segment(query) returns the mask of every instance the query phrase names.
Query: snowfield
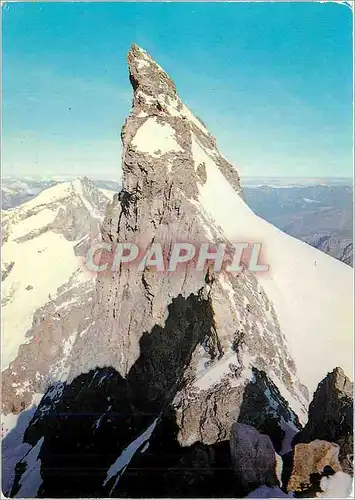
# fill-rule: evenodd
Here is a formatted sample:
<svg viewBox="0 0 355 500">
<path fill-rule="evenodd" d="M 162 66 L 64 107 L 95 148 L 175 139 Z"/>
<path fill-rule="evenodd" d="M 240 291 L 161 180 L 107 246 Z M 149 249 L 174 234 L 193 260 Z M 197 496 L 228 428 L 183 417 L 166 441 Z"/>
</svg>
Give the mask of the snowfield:
<svg viewBox="0 0 355 500">
<path fill-rule="evenodd" d="M 80 259 L 75 255 L 74 248 L 81 239 L 70 241 L 57 230 L 52 230 L 51 225 L 60 210 L 64 211 L 69 199 L 74 206 L 84 207 L 92 219 L 101 220 L 103 213 L 83 188 L 85 180 L 77 179 L 70 182 L 58 184 L 43 191 L 35 198 L 11 210 L 3 211 L 4 234 L 7 240 L 2 244 L 2 266 L 3 270 L 2 293 L 2 370 L 6 369 L 17 354 L 20 345 L 27 342 L 26 333 L 32 325 L 35 312 L 56 297 L 58 288 L 67 283 L 72 277 L 75 284 L 79 278 L 81 283 L 93 278 L 82 268 Z M 114 193 L 106 190 L 100 190 L 94 187 L 96 193 L 101 192 L 109 203 Z M 72 223 L 68 215 L 68 226 Z M 7 268 L 11 271 L 6 276 Z"/>
<path fill-rule="evenodd" d="M 263 250 L 263 262 L 270 266 L 268 274 L 259 274 L 259 281 L 274 304 L 279 319 L 280 325 L 286 336 L 291 353 L 294 357 L 301 381 L 313 392 L 320 380 L 337 366 L 341 366 L 351 379 L 353 368 L 353 280 L 351 268 L 320 251 L 284 233 L 269 223 L 255 215 L 233 188 L 219 169 L 208 149 L 193 141 L 193 152 L 196 164 L 204 161 L 207 168 L 207 182 L 200 187 L 199 205 L 201 209 L 214 219 L 231 242 L 261 242 Z"/>
<path fill-rule="evenodd" d="M 3 245 L 3 261 L 15 263 L 9 275 L 3 282 L 3 296 L 7 302 L 3 305 L 2 314 L 3 347 L 2 362 L 2 369 L 6 368 L 16 355 L 20 345 L 26 342 L 26 331 L 32 326 L 33 316 L 36 310 L 44 305 L 55 297 L 58 288 L 69 280 L 79 266 L 79 260 L 75 255 L 73 249 L 75 242 L 69 242 L 62 235 L 49 231 L 35 238 L 22 243 L 17 243 L 13 241 L 9 241 Z"/>
</svg>

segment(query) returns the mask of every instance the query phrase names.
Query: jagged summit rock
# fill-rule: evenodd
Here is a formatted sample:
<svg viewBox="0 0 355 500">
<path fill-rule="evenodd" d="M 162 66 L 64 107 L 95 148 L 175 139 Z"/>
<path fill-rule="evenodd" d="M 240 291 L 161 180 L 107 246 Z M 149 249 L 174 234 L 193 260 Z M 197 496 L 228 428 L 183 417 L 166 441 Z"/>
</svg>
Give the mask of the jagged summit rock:
<svg viewBox="0 0 355 500">
<path fill-rule="evenodd" d="M 154 96 L 158 96 L 162 94 L 170 94 L 176 97 L 176 86 L 165 71 L 158 65 L 146 51 L 135 44 L 132 44 L 127 56 L 130 80 L 134 91 L 141 90 L 148 95 Z"/>
<path fill-rule="evenodd" d="M 191 160 L 186 153 L 190 148 L 195 149 L 198 155 L 198 145 L 191 140 L 190 133 L 194 134 L 204 146 L 213 151 L 217 165 L 237 192 L 241 194 L 241 189 L 238 171 L 217 151 L 215 138 L 211 135 L 202 121 L 193 114 L 178 96 L 175 84 L 165 71 L 154 61 L 148 53 L 136 45 L 132 45 L 128 55 L 129 76 L 134 92 L 133 106 L 131 114 L 122 130 L 123 147 L 130 142 L 133 147 L 152 154 L 156 157 L 163 156 L 165 161 L 169 161 L 170 153 L 174 153 L 185 162 L 186 193 L 197 195 L 195 174 L 191 171 L 192 166 Z M 197 173 L 201 181 L 205 182 L 205 175 L 206 165 L 201 157 L 201 163 Z M 160 176 L 164 175 L 164 171 L 160 171 Z M 132 139 L 137 130 L 138 134 Z M 159 168 L 159 161 L 155 167 Z"/>
<path fill-rule="evenodd" d="M 319 391 L 323 385 L 328 384 L 332 385 L 336 391 L 342 393 L 350 398 L 353 398 L 353 384 L 350 380 L 345 374 L 343 368 L 337 366 L 331 373 L 327 375 L 326 379 L 319 384 L 317 391 Z"/>
</svg>

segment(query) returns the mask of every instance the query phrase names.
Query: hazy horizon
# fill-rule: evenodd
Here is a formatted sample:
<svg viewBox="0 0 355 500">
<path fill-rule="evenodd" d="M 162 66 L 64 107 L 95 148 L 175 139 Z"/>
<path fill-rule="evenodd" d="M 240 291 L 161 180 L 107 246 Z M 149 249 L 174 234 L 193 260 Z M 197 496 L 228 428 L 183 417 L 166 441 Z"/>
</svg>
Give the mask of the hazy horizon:
<svg viewBox="0 0 355 500">
<path fill-rule="evenodd" d="M 353 176 L 316 177 L 296 176 L 258 176 L 240 175 L 242 183 L 248 182 L 252 183 L 260 181 L 270 182 L 282 182 L 292 184 L 294 183 L 301 184 L 305 183 L 310 184 L 319 184 L 323 183 L 336 184 L 341 184 L 342 182 L 353 185 L 354 180 Z M 66 173 L 46 174 L 35 173 L 27 174 L 8 174 L 2 175 L 2 179 L 7 180 L 11 179 L 18 180 L 42 180 L 55 180 L 62 181 L 86 177 L 93 180 L 103 180 L 121 183 L 122 181 L 122 176 L 116 175 L 113 176 L 102 173 L 103 174 L 93 172 L 89 174 L 72 173 L 70 174 Z"/>
</svg>

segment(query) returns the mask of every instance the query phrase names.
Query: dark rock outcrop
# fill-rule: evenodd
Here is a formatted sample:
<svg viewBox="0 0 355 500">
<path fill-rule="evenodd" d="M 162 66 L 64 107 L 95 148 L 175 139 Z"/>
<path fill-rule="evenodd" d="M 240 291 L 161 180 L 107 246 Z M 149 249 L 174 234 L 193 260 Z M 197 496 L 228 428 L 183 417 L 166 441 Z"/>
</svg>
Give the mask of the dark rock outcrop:
<svg viewBox="0 0 355 500">
<path fill-rule="evenodd" d="M 322 380 L 319 384 L 309 408 L 309 418 L 307 424 L 299 434 L 295 436 L 294 445 L 298 443 L 309 443 L 317 439 L 327 441 L 331 443 L 336 443 L 340 446 L 339 459 L 343 471 L 353 475 L 353 384 L 345 374 L 341 368 L 337 367 Z"/>
<path fill-rule="evenodd" d="M 254 490 L 263 485 L 271 487 L 278 485 L 278 480 L 276 476 L 276 458 L 274 449 L 271 440 L 267 435 L 261 434 L 254 428 L 246 424 L 234 423 L 231 430 L 230 441 L 231 457 L 233 466 L 233 470 L 237 482 L 244 491 L 244 496 Z"/>
</svg>

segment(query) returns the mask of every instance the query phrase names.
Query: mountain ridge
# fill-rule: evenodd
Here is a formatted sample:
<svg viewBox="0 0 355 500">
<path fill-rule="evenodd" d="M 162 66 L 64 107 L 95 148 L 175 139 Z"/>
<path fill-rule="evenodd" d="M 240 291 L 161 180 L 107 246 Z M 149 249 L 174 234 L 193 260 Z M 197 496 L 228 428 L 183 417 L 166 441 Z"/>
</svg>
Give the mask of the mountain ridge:
<svg viewBox="0 0 355 500">
<path fill-rule="evenodd" d="M 225 466 L 229 456 L 229 432 L 234 422 L 252 425 L 268 435 L 277 453 L 287 453 L 291 438 L 307 419 L 308 392 L 337 357 L 347 369 L 351 364 L 351 327 L 348 318 L 351 307 L 343 301 L 339 311 L 337 292 L 350 285 L 350 269 L 278 230 L 256 216 L 244 203 L 238 172 L 219 152 L 215 140 L 182 102 L 170 77 L 139 46 L 133 45 L 128 54 L 129 74 L 134 93 L 132 110 L 122 129 L 123 155 L 123 188 L 105 208 L 105 218 L 99 229 L 105 243 L 129 242 L 144 247 L 154 240 L 168 246 L 177 241 L 208 242 L 259 241 L 263 237 L 272 272 L 270 276 L 258 276 L 243 268 L 238 274 L 215 272 L 210 264 L 201 272 L 188 265 L 179 273 L 167 274 L 120 265 L 115 275 L 108 273 L 96 276 L 95 290 L 89 289 L 91 306 L 80 304 L 67 321 L 60 317 L 56 328 L 47 310 L 42 312 L 50 321 L 38 334 L 49 353 L 44 369 L 55 368 L 52 380 L 46 380 L 24 400 L 16 400 L 16 414 L 34 402 L 33 412 L 21 436 L 36 460 L 33 485 L 26 477 L 26 458 L 19 459 L 5 491 L 19 497 L 23 491 L 32 496 L 143 496 L 178 497 L 217 493 L 216 485 L 228 496 L 239 496 L 230 466 Z M 340 354 L 324 360 L 323 338 L 335 340 L 334 325 L 342 317 L 345 342 Z M 65 231 L 73 242 L 87 234 L 91 215 L 85 204 L 84 223 Z M 7 413 L 13 412 L 12 376 L 16 376 L 12 362 L 7 373 L 8 384 Z M 305 342 L 316 326 L 323 331 L 309 347 Z M 57 338 L 65 332 L 65 341 L 58 353 L 51 354 Z M 331 289 L 323 290 L 333 271 L 339 274 Z M 300 364 L 300 353 L 306 360 L 318 361 L 317 367 Z M 302 351 L 295 349 L 295 331 L 302 340 Z M 32 357 L 44 353 L 34 342 Z M 40 401 L 34 401 L 38 388 L 44 394 Z M 14 428 L 8 435 L 8 449 L 12 443 Z M 25 356 L 19 366 L 29 366 Z M 306 296 L 295 300 L 301 290 Z M 36 373 L 31 372 L 30 380 L 36 379 Z M 307 289 L 314 280 L 317 287 Z M 290 274 L 289 263 L 296 268 Z M 295 260 L 286 262 L 291 253 Z"/>
<path fill-rule="evenodd" d="M 3 307 L 2 316 L 5 327 L 2 338 L 3 348 L 2 362 L 3 384 L 6 388 L 3 397 L 3 405 L 17 406 L 15 392 L 11 387 L 11 381 L 18 389 L 22 384 L 16 379 L 23 370 L 22 378 L 29 372 L 38 371 L 38 375 L 33 374 L 34 379 L 27 387 L 29 402 L 36 391 L 32 386 L 36 384 L 37 378 L 47 374 L 41 372 L 36 365 L 41 363 L 41 359 L 38 355 L 29 360 L 29 353 L 39 350 L 44 358 L 44 366 L 50 360 L 51 356 L 46 360 L 46 352 L 56 351 L 50 341 L 41 340 L 40 331 L 45 329 L 46 324 L 52 331 L 58 319 L 59 310 L 65 311 L 67 306 L 72 307 L 77 302 L 78 307 L 86 295 L 93 293 L 94 283 L 92 276 L 83 268 L 80 248 L 88 237 L 94 238 L 98 236 L 105 209 L 110 200 L 105 193 L 98 190 L 90 181 L 84 179 L 64 184 L 59 184 L 44 191 L 37 197 L 9 211 L 2 217 L 3 229 L 2 262 L 3 266 Z M 63 333 L 60 328 L 57 334 L 60 340 Z M 67 329 L 70 334 L 70 321 Z"/>
</svg>

